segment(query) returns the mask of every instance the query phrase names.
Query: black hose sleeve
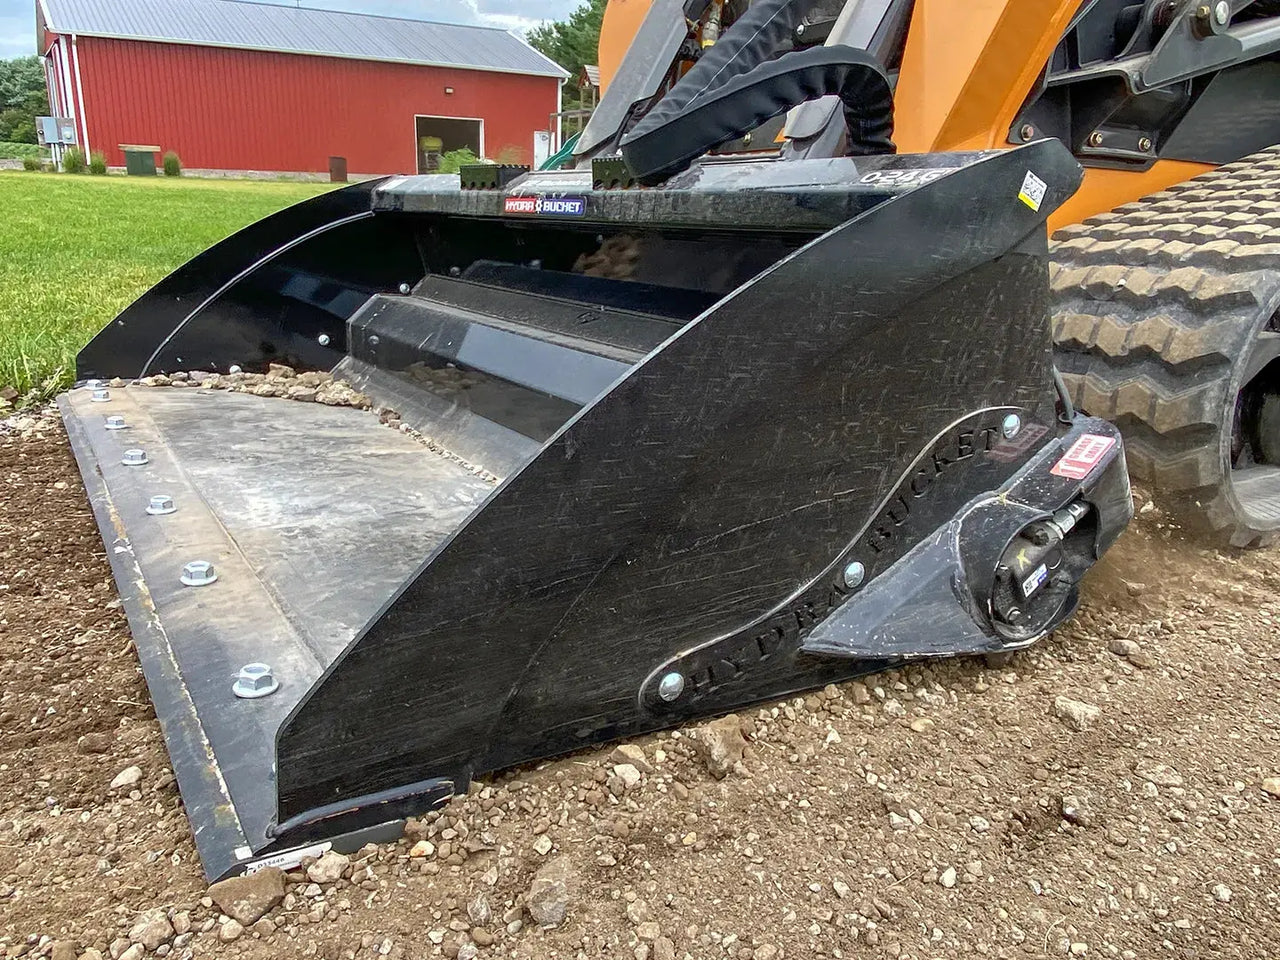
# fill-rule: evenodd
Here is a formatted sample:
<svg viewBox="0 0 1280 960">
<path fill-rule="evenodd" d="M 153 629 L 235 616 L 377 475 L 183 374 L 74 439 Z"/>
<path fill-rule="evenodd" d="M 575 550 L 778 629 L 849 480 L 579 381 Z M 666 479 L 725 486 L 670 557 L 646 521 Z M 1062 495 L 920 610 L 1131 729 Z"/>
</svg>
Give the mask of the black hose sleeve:
<svg viewBox="0 0 1280 960">
<path fill-rule="evenodd" d="M 812 6 L 813 0 L 758 0 L 698 60 L 636 127 L 637 132 L 660 125 L 673 118 L 685 107 L 701 95 L 789 49 L 792 33 L 805 12 Z"/>
<path fill-rule="evenodd" d="M 866 52 L 839 45 L 795 52 L 762 63 L 711 88 L 702 88 L 678 109 L 656 116 L 680 85 L 626 137 L 621 142 L 621 154 L 633 176 L 644 185 L 654 185 L 687 168 L 698 157 L 717 146 L 741 136 L 801 103 L 835 93 L 841 98 L 849 134 L 848 155 L 893 153 L 893 92 L 881 65 Z"/>
</svg>

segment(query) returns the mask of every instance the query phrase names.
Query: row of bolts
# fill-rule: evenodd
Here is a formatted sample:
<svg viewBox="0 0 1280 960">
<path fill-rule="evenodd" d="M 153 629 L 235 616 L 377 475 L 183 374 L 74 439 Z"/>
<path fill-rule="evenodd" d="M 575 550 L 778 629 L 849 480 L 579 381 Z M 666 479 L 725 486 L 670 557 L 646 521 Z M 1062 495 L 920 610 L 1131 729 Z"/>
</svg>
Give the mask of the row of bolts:
<svg viewBox="0 0 1280 960">
<path fill-rule="evenodd" d="M 232 686 L 233 693 L 241 699 L 256 699 L 274 693 L 280 686 L 270 666 L 259 662 L 244 665 L 238 673 Z M 185 564 L 180 579 L 183 584 L 190 587 L 208 586 L 218 579 L 212 562 L 196 559 Z M 177 508 L 173 498 L 167 495 L 152 495 L 144 512 L 154 517 L 176 513 Z M 121 462 L 125 466 L 136 467 L 148 464 L 149 459 L 144 449 L 131 448 L 124 451 Z M 89 381 L 92 402 L 106 403 L 111 401 L 110 391 L 101 385 L 101 381 Z M 119 415 L 110 415 L 105 418 L 105 430 L 116 431 L 127 429 L 128 425 L 124 417 Z"/>
</svg>

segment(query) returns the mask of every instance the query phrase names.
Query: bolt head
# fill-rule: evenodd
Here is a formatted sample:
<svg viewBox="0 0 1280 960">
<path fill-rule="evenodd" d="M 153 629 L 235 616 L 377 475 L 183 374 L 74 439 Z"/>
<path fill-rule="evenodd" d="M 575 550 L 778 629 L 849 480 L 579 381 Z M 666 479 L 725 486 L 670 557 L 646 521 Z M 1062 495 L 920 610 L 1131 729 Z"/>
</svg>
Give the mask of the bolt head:
<svg viewBox="0 0 1280 960">
<path fill-rule="evenodd" d="M 183 584 L 189 586 L 202 586 L 210 584 L 217 580 L 217 574 L 211 562 L 201 560 L 185 563 L 180 579 Z"/>
<path fill-rule="evenodd" d="M 1019 414 L 1010 413 L 1003 419 L 1001 427 L 1001 433 L 1005 439 L 1013 439 L 1020 431 L 1022 427 L 1022 422 Z"/>
<path fill-rule="evenodd" d="M 242 369 L 239 365 L 233 364 L 229 366 L 228 371 L 229 374 L 238 374 L 242 372 Z"/>
<path fill-rule="evenodd" d="M 411 288 L 410 284 L 406 283 L 401 283 L 398 288 L 401 295 L 407 295 L 411 292 Z"/>
<path fill-rule="evenodd" d="M 1154 142 L 1148 137 L 1141 137 L 1138 141 L 1138 149 L 1145 152 L 1151 150 Z"/>
<path fill-rule="evenodd" d="M 111 398 L 109 389 L 99 387 L 92 390 L 91 401 L 101 403 L 109 402 Z"/>
<path fill-rule="evenodd" d="M 121 463 L 127 466 L 139 466 L 147 464 L 150 460 L 144 450 L 135 448 L 126 450 L 123 455 Z"/>
<path fill-rule="evenodd" d="M 1024 124 L 1020 130 L 1020 135 L 1024 141 L 1030 141 L 1035 135 L 1035 129 L 1033 125 L 1029 124 Z"/>
<path fill-rule="evenodd" d="M 1089 136 L 1087 140 L 1088 145 L 1094 147 L 1098 147 L 1102 145 L 1103 141 L 1103 136 L 1099 131 L 1094 131 Z"/>
<path fill-rule="evenodd" d="M 676 672 L 671 672 L 664 675 L 660 680 L 658 686 L 658 695 L 664 702 L 673 702 L 681 696 L 685 686 L 685 679 L 682 673 Z"/>
<path fill-rule="evenodd" d="M 328 346 L 331 342 L 331 338 L 326 334 L 320 334 L 318 337 L 318 343 L 322 346 Z"/>
<path fill-rule="evenodd" d="M 1214 9 L 1214 18 L 1218 25 L 1224 26 L 1229 22 L 1231 10 L 1229 3 L 1224 0 L 1219 0 Z"/>
<path fill-rule="evenodd" d="M 146 513 L 150 515 L 167 515 L 176 512 L 176 506 L 171 496 L 163 495 L 155 495 L 150 498 L 149 503 L 146 509 Z"/>
<path fill-rule="evenodd" d="M 126 429 L 128 426 L 123 416 L 115 415 L 106 417 L 104 425 L 106 430 L 119 430 Z"/>
<path fill-rule="evenodd" d="M 270 665 L 263 663 L 250 663 L 242 667 L 238 673 L 232 689 L 235 696 L 244 699 L 256 699 L 273 693 L 279 688 L 279 682 L 274 678 Z"/>
<path fill-rule="evenodd" d="M 842 575 L 845 586 L 851 589 L 856 588 L 862 584 L 865 578 L 866 571 L 864 566 L 861 562 L 853 561 L 848 564 L 845 568 Z"/>
</svg>

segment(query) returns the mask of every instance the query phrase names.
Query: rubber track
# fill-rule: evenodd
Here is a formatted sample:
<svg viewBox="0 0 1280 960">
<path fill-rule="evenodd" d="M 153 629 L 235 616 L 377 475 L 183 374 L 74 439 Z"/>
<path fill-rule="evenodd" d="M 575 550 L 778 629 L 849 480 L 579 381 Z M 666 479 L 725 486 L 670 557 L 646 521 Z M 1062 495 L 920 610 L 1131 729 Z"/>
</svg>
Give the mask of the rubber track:
<svg viewBox="0 0 1280 960">
<path fill-rule="evenodd" d="M 1226 487 L 1231 413 L 1237 388 L 1235 367 L 1280 304 L 1280 241 L 1280 178 L 1280 148 L 1272 148 L 1058 232 L 1051 243 L 1052 324 L 1056 361 L 1079 409 L 1113 420 L 1123 430 L 1131 475 L 1152 485 L 1187 518 L 1196 520 L 1240 545 L 1266 542 L 1274 531 L 1253 526 L 1241 517 Z"/>
</svg>

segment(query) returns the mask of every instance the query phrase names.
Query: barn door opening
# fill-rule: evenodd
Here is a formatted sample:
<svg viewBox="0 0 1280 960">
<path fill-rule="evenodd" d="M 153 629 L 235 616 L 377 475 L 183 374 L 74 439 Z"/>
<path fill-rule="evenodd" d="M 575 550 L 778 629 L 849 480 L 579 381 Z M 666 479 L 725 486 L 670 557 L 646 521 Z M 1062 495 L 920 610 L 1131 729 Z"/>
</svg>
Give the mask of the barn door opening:
<svg viewBox="0 0 1280 960">
<path fill-rule="evenodd" d="M 484 156 L 483 121 L 478 119 L 425 116 L 416 116 L 415 123 L 418 173 L 433 173 L 439 170 L 442 155 L 464 148 L 471 150 L 477 158 Z"/>
</svg>

